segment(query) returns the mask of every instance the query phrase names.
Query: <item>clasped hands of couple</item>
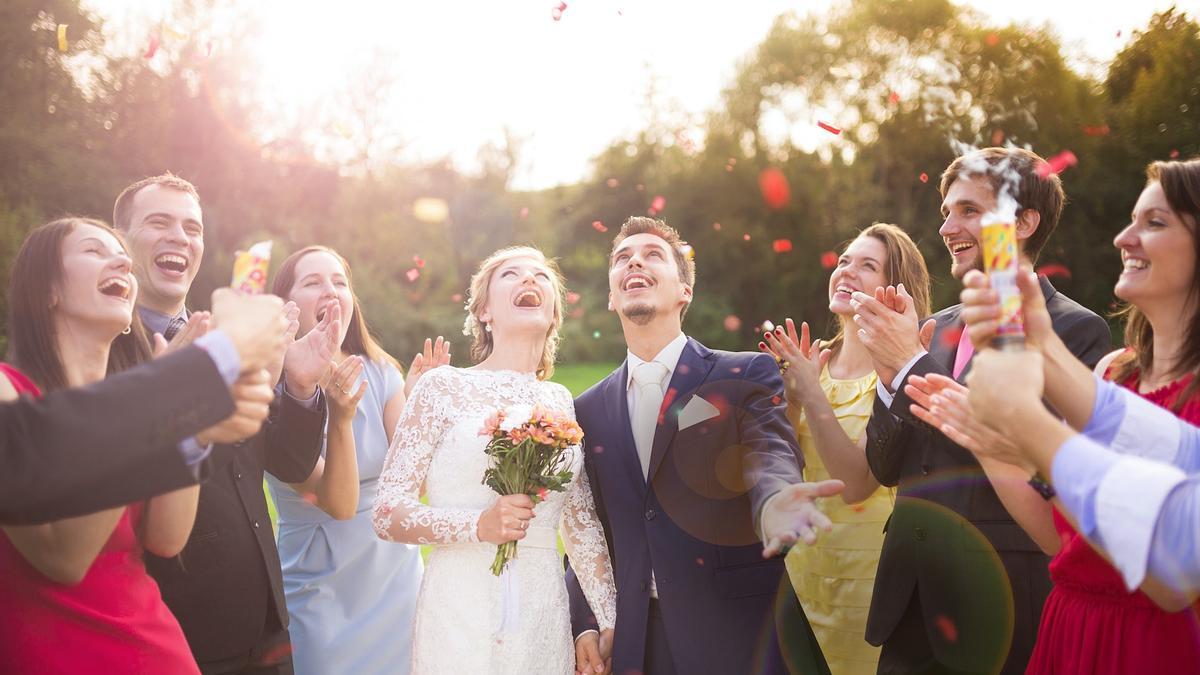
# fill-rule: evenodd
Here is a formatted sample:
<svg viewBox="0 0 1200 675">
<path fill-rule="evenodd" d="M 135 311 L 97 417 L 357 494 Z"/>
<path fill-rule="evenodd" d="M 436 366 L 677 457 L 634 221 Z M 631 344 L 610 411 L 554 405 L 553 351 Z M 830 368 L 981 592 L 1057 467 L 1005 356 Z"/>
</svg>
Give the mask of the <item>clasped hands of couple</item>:
<svg viewBox="0 0 1200 675">
<path fill-rule="evenodd" d="M 275 383 L 283 378 L 287 392 L 298 400 L 307 400 L 316 395 L 318 387 L 325 392 L 329 407 L 331 423 L 349 422 L 367 388 L 366 379 L 355 387 L 364 367 L 362 357 L 353 355 L 338 361 L 342 331 L 341 307 L 337 302 L 330 302 L 315 327 L 297 340 L 300 310 L 294 302 L 285 303 L 277 296 L 266 294 L 244 294 L 222 287 L 212 294 L 212 311 L 191 313 L 186 323 L 169 342 L 160 334 L 153 335 L 153 353 L 156 358 L 175 352 L 191 344 L 211 330 L 219 329 L 227 336 L 239 355 L 241 373 L 229 390 L 235 404 L 235 412 L 220 423 L 197 434 L 196 441 L 200 444 L 239 442 L 256 434 L 269 414 L 270 405 L 275 396 Z M 406 396 L 421 375 L 433 368 L 450 363 L 450 344 L 439 336 L 435 342 L 426 338 L 423 351 L 415 356 L 405 382 Z"/>
</svg>

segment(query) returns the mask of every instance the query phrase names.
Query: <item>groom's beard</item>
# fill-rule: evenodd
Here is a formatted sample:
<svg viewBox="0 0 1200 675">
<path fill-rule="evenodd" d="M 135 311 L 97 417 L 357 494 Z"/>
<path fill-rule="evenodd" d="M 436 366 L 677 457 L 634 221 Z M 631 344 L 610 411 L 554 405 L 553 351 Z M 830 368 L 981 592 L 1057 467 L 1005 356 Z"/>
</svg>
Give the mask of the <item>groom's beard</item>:
<svg viewBox="0 0 1200 675">
<path fill-rule="evenodd" d="M 651 322 L 657 316 L 657 311 L 655 307 L 648 303 L 643 302 L 641 303 L 635 303 L 625 307 L 622 312 L 626 318 L 636 325 L 643 326 Z"/>
</svg>

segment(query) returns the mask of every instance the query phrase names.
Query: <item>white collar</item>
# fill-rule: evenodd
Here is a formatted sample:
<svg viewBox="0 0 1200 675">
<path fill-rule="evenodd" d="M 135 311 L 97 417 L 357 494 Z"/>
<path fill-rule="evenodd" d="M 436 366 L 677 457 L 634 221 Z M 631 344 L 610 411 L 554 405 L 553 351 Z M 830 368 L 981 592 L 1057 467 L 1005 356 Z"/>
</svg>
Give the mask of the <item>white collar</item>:
<svg viewBox="0 0 1200 675">
<path fill-rule="evenodd" d="M 676 338 L 669 343 L 651 360 L 660 363 L 668 369 L 668 382 L 675 369 L 684 348 L 687 344 L 687 337 L 681 332 Z M 646 361 L 627 350 L 627 389 L 631 386 L 633 370 Z"/>
</svg>

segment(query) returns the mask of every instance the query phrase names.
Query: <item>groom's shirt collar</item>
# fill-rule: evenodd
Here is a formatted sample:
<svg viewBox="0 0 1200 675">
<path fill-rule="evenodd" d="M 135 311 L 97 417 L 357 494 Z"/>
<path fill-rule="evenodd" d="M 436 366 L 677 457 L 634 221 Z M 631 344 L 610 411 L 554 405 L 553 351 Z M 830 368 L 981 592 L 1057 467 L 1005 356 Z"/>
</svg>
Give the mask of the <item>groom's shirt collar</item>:
<svg viewBox="0 0 1200 675">
<path fill-rule="evenodd" d="M 669 343 L 651 360 L 659 363 L 666 367 L 669 372 L 665 381 L 669 381 L 677 365 L 687 341 L 686 335 L 681 332 L 676 338 Z M 627 390 L 632 384 L 632 374 L 635 368 L 646 361 L 627 350 Z"/>
</svg>

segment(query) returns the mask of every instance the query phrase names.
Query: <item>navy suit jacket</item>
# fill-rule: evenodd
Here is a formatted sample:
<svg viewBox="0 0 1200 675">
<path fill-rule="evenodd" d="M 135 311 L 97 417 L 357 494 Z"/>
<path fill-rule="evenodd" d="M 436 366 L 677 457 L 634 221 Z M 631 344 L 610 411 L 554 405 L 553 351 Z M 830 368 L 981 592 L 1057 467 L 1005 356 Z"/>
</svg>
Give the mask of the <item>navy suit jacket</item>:
<svg viewBox="0 0 1200 675">
<path fill-rule="evenodd" d="M 757 517 L 767 499 L 784 486 L 801 481 L 802 456 L 793 429 L 786 418 L 782 381 L 776 362 L 766 354 L 713 351 L 689 338 L 669 384 L 654 439 L 647 483 L 643 475 L 633 438 L 627 400 L 627 364 L 575 399 L 576 416 L 584 432 L 585 465 L 613 560 L 617 592 L 617 616 L 613 662 L 614 673 L 643 669 L 652 568 L 659 600 L 677 672 L 787 672 L 779 651 L 812 644 L 808 624 L 796 601 L 781 557 L 764 561 Z M 595 619 L 572 571 L 567 571 L 574 635 L 596 627 Z M 685 412 L 680 430 L 680 412 L 689 406 L 716 416 L 697 422 L 700 416 Z"/>
</svg>

